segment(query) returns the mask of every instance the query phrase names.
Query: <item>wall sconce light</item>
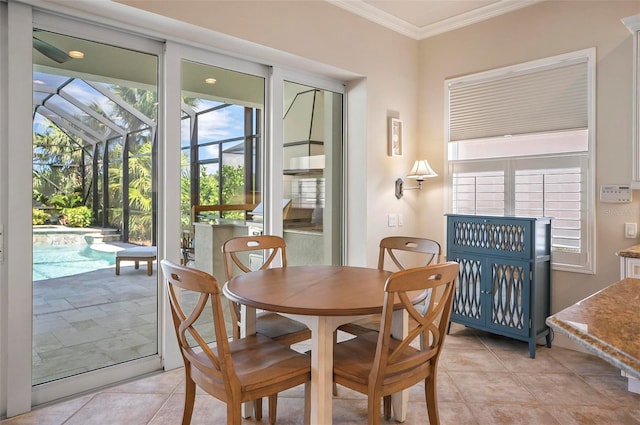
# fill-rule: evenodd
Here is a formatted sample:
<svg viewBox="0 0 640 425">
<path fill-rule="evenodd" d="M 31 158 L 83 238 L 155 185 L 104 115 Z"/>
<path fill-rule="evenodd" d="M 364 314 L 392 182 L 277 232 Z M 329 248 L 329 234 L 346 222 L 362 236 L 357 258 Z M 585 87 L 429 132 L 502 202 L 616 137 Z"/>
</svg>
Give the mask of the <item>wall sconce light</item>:
<svg viewBox="0 0 640 425">
<path fill-rule="evenodd" d="M 398 200 L 403 196 L 403 191 L 416 189 L 421 191 L 422 184 L 425 178 L 429 178 L 436 177 L 437 173 L 431 168 L 427 160 L 419 160 L 414 163 L 412 168 L 406 178 L 416 179 L 419 185 L 415 187 L 409 187 L 405 188 L 403 185 L 404 181 L 400 178 L 397 179 L 395 183 L 395 195 Z"/>
</svg>

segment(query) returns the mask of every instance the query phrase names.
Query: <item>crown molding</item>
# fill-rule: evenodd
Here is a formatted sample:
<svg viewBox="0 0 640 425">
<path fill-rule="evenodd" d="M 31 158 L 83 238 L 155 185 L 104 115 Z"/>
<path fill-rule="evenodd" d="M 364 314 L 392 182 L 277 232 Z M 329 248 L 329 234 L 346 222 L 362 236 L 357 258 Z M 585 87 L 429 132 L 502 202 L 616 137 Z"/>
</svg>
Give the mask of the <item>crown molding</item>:
<svg viewBox="0 0 640 425">
<path fill-rule="evenodd" d="M 411 38 L 417 39 L 420 28 L 382 10 L 368 4 L 361 0 L 326 0 L 327 2 L 360 16 L 375 23 L 383 26 Z"/>
<path fill-rule="evenodd" d="M 497 2 L 423 27 L 419 27 L 370 5 L 361 0 L 325 0 L 332 4 L 399 33 L 414 39 L 419 40 L 427 38 L 449 31 L 457 29 L 507 13 L 545 0 L 501 0 Z"/>
<path fill-rule="evenodd" d="M 638 15 L 635 15 L 623 18 L 622 21 L 623 23 L 631 33 L 635 33 L 635 32 L 640 30 L 640 14 L 636 14 Z"/>
</svg>

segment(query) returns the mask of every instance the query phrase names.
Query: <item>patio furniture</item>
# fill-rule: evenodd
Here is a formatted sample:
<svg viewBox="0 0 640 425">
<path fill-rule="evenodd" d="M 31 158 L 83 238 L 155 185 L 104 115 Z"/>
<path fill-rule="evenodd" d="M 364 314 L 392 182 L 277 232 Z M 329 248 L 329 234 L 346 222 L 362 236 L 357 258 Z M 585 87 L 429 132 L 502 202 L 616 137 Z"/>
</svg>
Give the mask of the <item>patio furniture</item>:
<svg viewBox="0 0 640 425">
<path fill-rule="evenodd" d="M 386 280 L 383 312 L 379 332 L 370 332 L 339 344 L 334 349 L 333 377 L 336 383 L 368 396 L 368 425 L 380 425 L 380 399 L 384 400 L 384 415 L 387 420 L 391 417 L 391 395 L 401 390 L 406 389 L 424 380 L 428 416 L 430 425 L 439 425 L 437 398 L 437 366 L 451 313 L 454 290 L 459 268 L 458 262 L 440 264 L 398 271 Z M 398 301 L 402 301 L 402 307 L 417 324 L 404 338 L 392 337 L 391 331 L 396 319 Z M 425 305 L 414 305 L 408 291 L 429 291 L 433 294 Z"/>
<path fill-rule="evenodd" d="M 269 397 L 269 424 L 275 424 L 276 393 L 305 383 L 305 413 L 308 419 L 308 387 L 311 377 L 310 358 L 262 335 L 254 335 L 228 342 L 221 297 L 221 290 L 215 278 L 207 273 L 173 263 L 165 259 L 160 262 L 165 277 L 175 331 L 185 366 L 185 398 L 182 425 L 190 425 L 196 394 L 196 385 L 209 394 L 227 404 L 227 425 L 241 425 L 241 403 Z M 210 304 L 216 341 L 215 347 L 208 344 L 197 330 L 195 324 Z M 261 412 L 256 412 L 257 420 L 261 419 Z"/>
<path fill-rule="evenodd" d="M 182 257 L 180 264 L 186 266 L 195 261 L 195 249 L 194 245 L 195 227 L 194 225 L 182 225 L 181 251 Z"/>
<path fill-rule="evenodd" d="M 157 247 L 153 246 L 142 246 L 138 247 L 134 247 L 121 250 L 116 252 L 115 274 L 120 275 L 120 261 L 134 261 L 135 269 L 139 269 L 139 262 L 143 261 L 147 261 L 147 275 L 151 276 L 153 271 L 153 261 L 155 261 L 157 257 Z"/>
</svg>

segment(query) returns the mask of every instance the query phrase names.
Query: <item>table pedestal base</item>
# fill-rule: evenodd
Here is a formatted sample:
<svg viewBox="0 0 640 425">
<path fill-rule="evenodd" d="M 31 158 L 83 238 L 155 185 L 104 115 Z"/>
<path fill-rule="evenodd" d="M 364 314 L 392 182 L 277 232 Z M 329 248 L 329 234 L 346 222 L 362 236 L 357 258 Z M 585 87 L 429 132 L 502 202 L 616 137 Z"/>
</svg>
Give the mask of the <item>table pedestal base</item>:
<svg viewBox="0 0 640 425">
<path fill-rule="evenodd" d="M 311 425 L 324 425 L 332 423 L 333 375 L 333 334 L 339 326 L 362 318 L 362 316 L 315 316 L 284 314 L 286 316 L 305 324 L 311 331 L 312 336 L 311 345 L 311 367 L 312 371 L 310 400 L 311 404 Z M 405 422 L 408 400 L 408 389 L 403 391 L 392 395 L 392 412 L 397 422 Z M 392 334 L 400 338 L 408 333 L 408 320 L 406 311 L 400 311 L 401 317 L 394 318 L 394 327 Z"/>
</svg>

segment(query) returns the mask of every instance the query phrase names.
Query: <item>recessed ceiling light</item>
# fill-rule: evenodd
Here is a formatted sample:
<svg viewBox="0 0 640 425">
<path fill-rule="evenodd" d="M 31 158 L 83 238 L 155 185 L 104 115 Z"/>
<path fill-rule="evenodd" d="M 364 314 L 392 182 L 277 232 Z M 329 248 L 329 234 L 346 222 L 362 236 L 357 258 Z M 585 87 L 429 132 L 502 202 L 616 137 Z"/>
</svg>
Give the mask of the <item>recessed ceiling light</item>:
<svg viewBox="0 0 640 425">
<path fill-rule="evenodd" d="M 80 51 L 78 51 L 73 50 L 68 52 L 69 56 L 75 59 L 80 59 L 84 58 L 84 53 Z"/>
<path fill-rule="evenodd" d="M 210 84 L 215 84 L 217 80 L 214 78 L 206 78 L 205 81 L 205 83 Z"/>
</svg>

